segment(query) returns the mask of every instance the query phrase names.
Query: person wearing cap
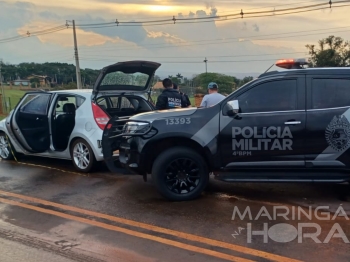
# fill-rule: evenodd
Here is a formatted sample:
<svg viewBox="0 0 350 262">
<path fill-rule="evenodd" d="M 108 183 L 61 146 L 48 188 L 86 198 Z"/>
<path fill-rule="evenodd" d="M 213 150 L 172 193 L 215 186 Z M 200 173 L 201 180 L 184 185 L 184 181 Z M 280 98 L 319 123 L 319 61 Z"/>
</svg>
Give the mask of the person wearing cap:
<svg viewBox="0 0 350 262">
<path fill-rule="evenodd" d="M 222 101 L 222 100 L 226 97 L 221 94 L 218 93 L 218 85 L 214 82 L 212 82 L 208 84 L 208 92 L 210 93 L 204 96 L 202 101 L 200 107 L 210 107 Z"/>
<path fill-rule="evenodd" d="M 182 108 L 187 107 L 187 104 L 184 98 L 177 90 L 173 89 L 173 84 L 171 80 L 172 79 L 167 78 L 162 81 L 164 89 L 163 91 L 158 97 L 156 104 L 156 109 L 158 110 L 162 110 L 178 108 Z"/>
<path fill-rule="evenodd" d="M 181 95 L 182 95 L 186 103 L 186 107 L 191 107 L 191 103 L 189 98 L 188 95 L 180 91 L 178 85 L 175 83 L 173 83 L 173 89 L 177 90 L 180 94 Z"/>
</svg>

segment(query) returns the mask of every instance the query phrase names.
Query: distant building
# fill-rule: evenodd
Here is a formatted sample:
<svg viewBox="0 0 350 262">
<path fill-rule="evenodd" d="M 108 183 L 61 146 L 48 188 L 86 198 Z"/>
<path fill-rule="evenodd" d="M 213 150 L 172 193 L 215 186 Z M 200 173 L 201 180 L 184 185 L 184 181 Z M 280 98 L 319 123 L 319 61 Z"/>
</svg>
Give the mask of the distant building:
<svg viewBox="0 0 350 262">
<path fill-rule="evenodd" d="M 38 80 L 38 84 L 42 87 L 45 86 L 50 85 L 51 81 L 51 77 L 46 76 L 36 75 L 32 74 L 34 75 L 29 76 L 27 79 L 31 80 L 32 79 L 36 79 Z"/>
<path fill-rule="evenodd" d="M 14 80 L 13 83 L 14 86 L 29 86 L 30 84 L 30 80 L 26 79 L 16 79 L 18 80 Z"/>
<path fill-rule="evenodd" d="M 152 90 L 163 89 L 164 89 L 163 84 L 161 81 L 159 81 L 153 86 Z"/>
</svg>

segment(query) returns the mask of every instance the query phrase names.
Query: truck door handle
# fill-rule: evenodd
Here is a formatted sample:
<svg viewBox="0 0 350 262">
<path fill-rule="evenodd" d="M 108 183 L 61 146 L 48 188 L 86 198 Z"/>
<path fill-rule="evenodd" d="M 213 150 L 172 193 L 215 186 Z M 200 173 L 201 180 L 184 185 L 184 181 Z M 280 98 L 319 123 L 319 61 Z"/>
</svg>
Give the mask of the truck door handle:
<svg viewBox="0 0 350 262">
<path fill-rule="evenodd" d="M 288 121 L 283 124 L 287 125 L 294 125 L 301 124 L 301 121 Z"/>
</svg>

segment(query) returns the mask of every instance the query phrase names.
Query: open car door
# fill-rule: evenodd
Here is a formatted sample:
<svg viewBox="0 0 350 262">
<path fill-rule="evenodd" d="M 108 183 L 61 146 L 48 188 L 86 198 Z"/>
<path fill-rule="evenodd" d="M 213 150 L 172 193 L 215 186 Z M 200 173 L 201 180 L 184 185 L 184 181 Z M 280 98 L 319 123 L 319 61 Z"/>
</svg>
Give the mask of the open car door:
<svg viewBox="0 0 350 262">
<path fill-rule="evenodd" d="M 50 148 L 50 132 L 49 127 L 48 112 L 50 104 L 52 94 L 47 93 L 43 92 L 37 92 L 33 93 L 27 93 L 22 99 L 20 103 L 16 108 L 11 121 L 11 126 L 12 130 L 16 137 L 19 143 L 28 151 L 34 153 L 38 153 L 46 151 Z"/>
</svg>

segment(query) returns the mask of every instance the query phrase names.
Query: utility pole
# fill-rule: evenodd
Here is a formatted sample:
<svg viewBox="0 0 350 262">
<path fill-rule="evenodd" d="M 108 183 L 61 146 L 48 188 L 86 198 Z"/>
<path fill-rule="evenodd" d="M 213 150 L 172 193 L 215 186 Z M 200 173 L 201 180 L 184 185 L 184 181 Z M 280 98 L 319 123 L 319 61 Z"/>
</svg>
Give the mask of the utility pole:
<svg viewBox="0 0 350 262">
<path fill-rule="evenodd" d="M 207 72 L 207 63 L 208 61 L 206 57 L 205 56 L 205 60 L 202 62 L 205 62 L 206 74 Z"/>
<path fill-rule="evenodd" d="M 2 96 L 2 100 L 3 110 L 4 114 L 6 110 L 6 104 L 5 106 L 6 102 L 5 98 L 4 87 L 2 81 L 2 71 L 1 73 L 2 67 L 2 59 L 0 59 L 0 81 Z"/>
<path fill-rule="evenodd" d="M 77 42 L 76 33 L 75 24 L 75 20 L 72 21 L 73 25 L 73 29 L 74 43 L 74 51 L 75 55 L 76 69 L 77 87 L 78 89 L 82 89 L 81 75 L 79 61 L 78 51 Z"/>
</svg>

